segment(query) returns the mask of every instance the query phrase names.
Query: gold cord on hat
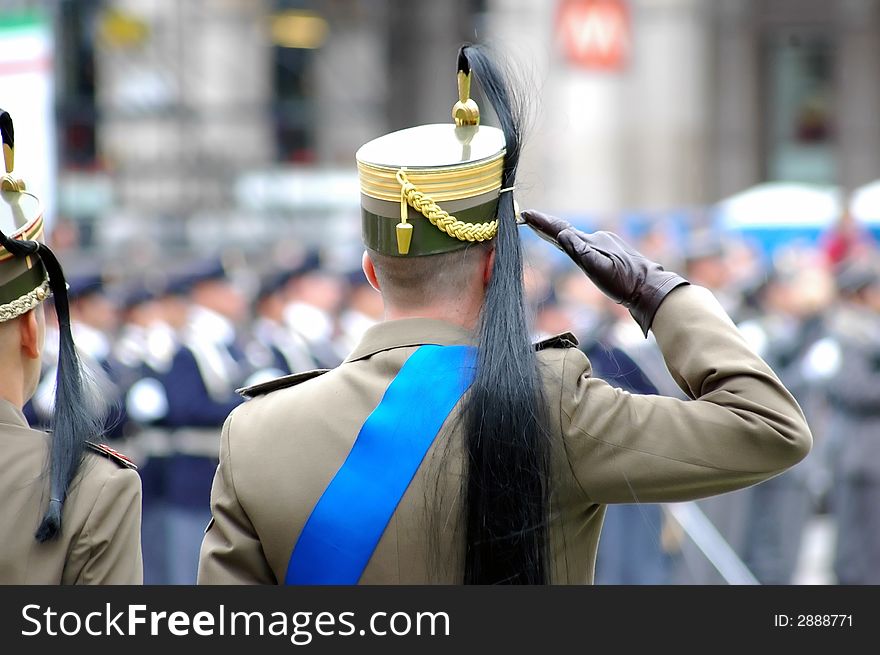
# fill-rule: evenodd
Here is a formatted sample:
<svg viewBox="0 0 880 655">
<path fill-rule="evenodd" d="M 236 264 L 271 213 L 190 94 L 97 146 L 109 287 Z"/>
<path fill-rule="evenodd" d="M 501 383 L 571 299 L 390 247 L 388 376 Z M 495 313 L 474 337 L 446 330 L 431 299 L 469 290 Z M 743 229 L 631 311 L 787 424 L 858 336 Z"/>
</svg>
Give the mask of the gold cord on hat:
<svg viewBox="0 0 880 655">
<path fill-rule="evenodd" d="M 397 171 L 396 178 L 401 187 L 401 222 L 397 226 L 398 250 L 401 255 L 408 254 L 412 227 L 407 221 L 408 206 L 411 206 L 422 214 L 436 227 L 450 236 L 461 241 L 482 242 L 493 238 L 497 233 L 498 223 L 497 219 L 482 223 L 470 223 L 459 220 L 438 206 L 434 200 L 417 189 L 408 178 L 404 167 Z"/>
<path fill-rule="evenodd" d="M 41 285 L 20 297 L 4 304 L 0 304 L 0 323 L 8 321 L 18 317 L 32 310 L 49 296 L 50 292 L 48 275 L 46 275 Z"/>
</svg>

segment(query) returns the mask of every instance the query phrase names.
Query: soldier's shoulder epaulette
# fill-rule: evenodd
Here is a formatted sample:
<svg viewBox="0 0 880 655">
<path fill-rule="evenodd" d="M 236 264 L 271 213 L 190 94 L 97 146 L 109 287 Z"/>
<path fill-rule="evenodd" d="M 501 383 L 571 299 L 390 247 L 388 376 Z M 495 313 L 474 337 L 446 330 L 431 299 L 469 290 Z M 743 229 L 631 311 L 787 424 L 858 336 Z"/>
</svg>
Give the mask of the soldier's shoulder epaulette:
<svg viewBox="0 0 880 655">
<path fill-rule="evenodd" d="M 236 390 L 239 395 L 249 399 L 278 390 L 294 386 L 310 379 L 317 377 L 326 373 L 332 369 L 316 369 L 309 371 L 282 376 L 265 382 L 246 387 Z"/>
<path fill-rule="evenodd" d="M 111 460 L 123 468 L 127 468 L 137 470 L 137 465 L 128 457 L 105 444 L 100 444 L 88 441 L 87 440 L 86 445 L 89 450 Z"/>
<path fill-rule="evenodd" d="M 578 340 L 573 333 L 569 332 L 558 334 L 542 340 L 534 344 L 535 351 L 541 351 L 546 349 L 559 348 L 572 348 L 577 347 L 579 343 Z"/>
</svg>

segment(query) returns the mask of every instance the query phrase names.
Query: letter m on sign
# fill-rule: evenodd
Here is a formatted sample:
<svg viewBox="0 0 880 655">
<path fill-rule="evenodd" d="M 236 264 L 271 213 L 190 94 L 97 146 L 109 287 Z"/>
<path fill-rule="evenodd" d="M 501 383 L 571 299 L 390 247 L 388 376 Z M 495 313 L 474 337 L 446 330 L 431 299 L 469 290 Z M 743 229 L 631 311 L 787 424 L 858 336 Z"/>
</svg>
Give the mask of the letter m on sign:
<svg viewBox="0 0 880 655">
<path fill-rule="evenodd" d="M 630 41 L 630 22 L 628 8 L 623 0 L 560 0 L 557 16 L 557 34 L 561 41 L 569 61 L 576 66 L 592 70 L 617 71 L 622 69 L 626 62 Z"/>
</svg>

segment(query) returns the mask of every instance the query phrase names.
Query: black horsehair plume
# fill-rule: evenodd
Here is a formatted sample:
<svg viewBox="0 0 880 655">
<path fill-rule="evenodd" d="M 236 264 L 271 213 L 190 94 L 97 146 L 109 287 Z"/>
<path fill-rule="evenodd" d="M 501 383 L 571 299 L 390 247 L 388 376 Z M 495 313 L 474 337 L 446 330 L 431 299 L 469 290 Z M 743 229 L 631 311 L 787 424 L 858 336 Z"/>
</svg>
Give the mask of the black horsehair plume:
<svg viewBox="0 0 880 655">
<path fill-rule="evenodd" d="M 460 48 L 458 55 L 457 64 L 458 70 L 466 75 L 470 73 L 470 65 L 468 57 L 465 53 L 465 49 L 469 47 L 473 48 L 474 46 L 467 45 Z"/>
<path fill-rule="evenodd" d="M 475 379 L 463 405 L 467 473 L 464 482 L 466 542 L 464 580 L 465 584 L 542 584 L 548 582 L 548 535 L 550 447 L 545 404 L 536 356 L 527 326 L 522 277 L 522 251 L 517 229 L 512 193 L 500 194 L 494 266 L 481 315 L 477 343 L 477 367 Z M 514 186 L 522 138 L 522 111 L 501 70 L 482 46 L 465 45 L 458 54 L 458 70 L 473 73 L 494 110 L 507 143 L 503 166 L 502 189 Z"/>
<path fill-rule="evenodd" d="M 87 400 L 82 366 L 77 354 L 71 333 L 66 283 L 61 266 L 54 254 L 49 248 L 37 242 L 11 239 L 0 231 L 0 244 L 16 257 L 35 256 L 40 258 L 47 271 L 59 327 L 59 351 L 56 378 L 55 405 L 49 451 L 50 502 L 35 535 L 36 540 L 43 542 L 53 539 L 61 532 L 62 510 L 69 488 L 81 465 L 87 441 L 100 433 L 101 418 L 94 410 L 95 404 Z"/>
</svg>

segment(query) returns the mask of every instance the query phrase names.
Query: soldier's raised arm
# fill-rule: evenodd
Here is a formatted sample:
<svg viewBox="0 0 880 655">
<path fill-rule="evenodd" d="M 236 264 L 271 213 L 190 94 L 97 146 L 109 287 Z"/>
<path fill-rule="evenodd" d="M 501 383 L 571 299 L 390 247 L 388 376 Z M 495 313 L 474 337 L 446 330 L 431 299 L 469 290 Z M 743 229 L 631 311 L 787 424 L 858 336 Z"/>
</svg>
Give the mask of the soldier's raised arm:
<svg viewBox="0 0 880 655">
<path fill-rule="evenodd" d="M 612 233 L 584 234 L 562 220 L 535 212 L 523 212 L 524 220 L 545 238 L 558 245 L 611 298 L 627 307 L 646 335 L 652 329 L 673 377 L 691 401 L 658 396 L 637 396 L 615 389 L 591 375 L 590 364 L 580 351 L 571 349 L 554 355 L 565 358 L 557 397 L 549 400 L 558 406 L 567 455 L 580 487 L 591 502 L 675 501 L 698 498 L 747 486 L 782 472 L 804 458 L 811 448 L 811 434 L 799 406 L 767 364 L 751 350 L 712 294 L 644 257 Z"/>
</svg>

